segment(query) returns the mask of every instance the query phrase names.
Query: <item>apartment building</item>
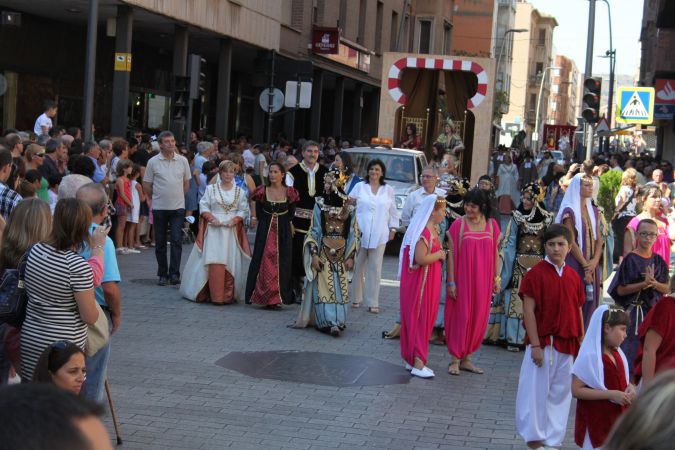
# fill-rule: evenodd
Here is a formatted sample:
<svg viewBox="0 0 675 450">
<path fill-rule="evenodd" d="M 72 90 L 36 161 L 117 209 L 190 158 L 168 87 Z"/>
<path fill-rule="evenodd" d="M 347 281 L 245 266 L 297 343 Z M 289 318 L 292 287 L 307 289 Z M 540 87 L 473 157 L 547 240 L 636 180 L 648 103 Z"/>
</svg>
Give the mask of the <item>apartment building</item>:
<svg viewBox="0 0 675 450">
<path fill-rule="evenodd" d="M 110 133 L 119 135 L 134 127 L 157 131 L 176 124 L 176 81 L 188 74 L 189 54 L 199 55 L 202 81 L 190 115 L 193 130 L 203 128 L 224 138 L 245 134 L 262 143 L 269 132 L 273 137 L 282 132 L 289 138 L 332 136 L 348 139 L 366 139 L 376 132 L 382 68 L 382 53 L 397 49 L 422 53 L 450 54 L 454 0 L 411 0 L 405 12 L 400 0 L 201 0 L 181 1 L 134 0 L 98 0 L 98 28 L 96 44 L 94 121 L 99 136 Z M 56 122 L 64 126 L 81 125 L 88 10 L 90 2 L 59 0 L 0 0 L 1 11 L 20 15 L 20 25 L 0 25 L 0 40 L 5 50 L 0 55 L 0 73 L 7 79 L 8 91 L 0 105 L 0 124 L 5 128 L 31 129 L 45 99 L 57 99 L 60 108 Z M 274 117 L 270 131 L 267 116 L 259 104 L 262 93 L 271 86 L 285 92 L 286 81 L 312 81 L 312 107 L 295 111 L 288 107 Z M 131 64 L 121 69 L 114 64 L 117 56 L 127 57 Z M 326 40 L 331 51 L 320 50 L 322 40 Z"/>
<path fill-rule="evenodd" d="M 454 0 L 454 15 L 455 20 L 453 31 L 454 33 L 451 54 L 461 56 L 494 57 L 493 49 L 494 39 L 496 35 L 496 21 L 499 4 L 513 2 L 509 0 Z"/>
<path fill-rule="evenodd" d="M 644 0 L 642 28 L 640 40 L 642 48 L 639 81 L 640 86 L 654 86 L 656 90 L 656 97 L 653 124 L 656 128 L 656 155 L 664 160 L 675 161 L 675 101 L 669 93 L 675 88 L 675 60 L 672 56 L 675 51 L 675 1 L 669 0 Z"/>
<path fill-rule="evenodd" d="M 555 67 L 552 53 L 554 28 L 558 25 L 556 19 L 535 9 L 533 5 L 524 0 L 517 0 L 514 28 L 528 30 L 513 37 L 513 57 L 511 69 L 509 112 L 502 117 L 502 127 L 505 131 L 500 138 L 500 143 L 509 145 L 514 134 L 524 129 L 527 133 L 527 144 L 531 145 L 536 123 L 539 123 L 539 134 L 548 117 L 551 80 L 551 67 Z M 539 121 L 535 114 L 539 109 Z"/>
<path fill-rule="evenodd" d="M 582 82 L 580 73 L 573 60 L 563 55 L 555 55 L 555 66 L 560 69 L 552 76 L 551 91 L 551 98 L 549 104 L 548 123 L 562 125 L 576 125 L 580 107 L 580 98 L 578 97 L 579 87 Z"/>
</svg>

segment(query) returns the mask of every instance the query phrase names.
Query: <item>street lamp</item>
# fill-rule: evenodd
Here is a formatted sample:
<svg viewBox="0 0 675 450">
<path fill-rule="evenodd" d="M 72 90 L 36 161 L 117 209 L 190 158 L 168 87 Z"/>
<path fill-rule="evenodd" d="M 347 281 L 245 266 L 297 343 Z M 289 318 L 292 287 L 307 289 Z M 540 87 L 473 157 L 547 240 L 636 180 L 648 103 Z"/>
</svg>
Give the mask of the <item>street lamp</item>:
<svg viewBox="0 0 675 450">
<path fill-rule="evenodd" d="M 508 29 L 504 34 L 502 40 L 502 44 L 499 51 L 495 69 L 494 89 L 493 89 L 495 96 L 497 92 L 497 81 L 500 71 L 500 62 L 502 57 L 506 42 L 506 38 L 509 33 L 521 33 L 529 31 L 528 29 L 521 28 L 519 29 Z M 499 145 L 499 130 L 495 130 L 495 140 L 494 144 L 495 148 Z M 503 83 L 504 81 L 502 78 L 500 89 L 502 92 L 504 89 Z"/>
<path fill-rule="evenodd" d="M 542 79 L 540 84 L 539 95 L 537 101 L 537 105 L 535 121 L 535 127 L 532 140 L 534 145 L 532 147 L 534 152 L 538 152 L 538 148 L 536 144 L 539 140 L 539 115 L 540 111 L 541 99 L 543 91 L 543 87 L 547 72 L 550 70 L 559 70 L 560 67 L 553 66 L 549 66 L 544 69 L 542 75 Z"/>
</svg>

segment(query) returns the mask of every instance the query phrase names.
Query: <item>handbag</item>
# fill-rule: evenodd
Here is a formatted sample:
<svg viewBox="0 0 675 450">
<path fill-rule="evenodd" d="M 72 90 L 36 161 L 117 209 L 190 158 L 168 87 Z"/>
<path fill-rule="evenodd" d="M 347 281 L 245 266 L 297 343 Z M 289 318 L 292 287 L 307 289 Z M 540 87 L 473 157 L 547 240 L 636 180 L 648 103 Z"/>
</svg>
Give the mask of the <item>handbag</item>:
<svg viewBox="0 0 675 450">
<path fill-rule="evenodd" d="M 96 301 L 95 305 L 98 312 L 98 318 L 94 324 L 88 326 L 86 348 L 86 356 L 90 357 L 94 355 L 108 343 L 110 334 L 109 331 L 109 326 L 107 317 L 100 305 Z"/>
<path fill-rule="evenodd" d="M 25 287 L 25 271 L 28 258 L 30 251 L 30 247 L 20 259 L 17 269 L 5 269 L 0 277 L 0 324 L 5 323 L 18 328 L 21 327 L 25 318 L 28 299 Z"/>
</svg>

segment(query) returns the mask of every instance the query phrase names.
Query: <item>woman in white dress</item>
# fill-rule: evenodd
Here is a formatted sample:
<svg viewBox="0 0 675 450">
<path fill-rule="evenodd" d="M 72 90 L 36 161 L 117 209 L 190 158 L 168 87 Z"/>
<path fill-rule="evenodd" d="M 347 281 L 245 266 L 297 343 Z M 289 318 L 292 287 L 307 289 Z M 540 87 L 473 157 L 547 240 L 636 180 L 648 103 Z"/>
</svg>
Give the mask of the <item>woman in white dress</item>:
<svg viewBox="0 0 675 450">
<path fill-rule="evenodd" d="M 518 168 L 513 163 L 510 155 L 506 154 L 497 172 L 496 182 L 497 186 L 496 196 L 499 202 L 499 210 L 501 214 L 511 214 L 512 210 L 519 206 L 520 200 L 520 194 L 518 186 L 519 177 Z"/>
<path fill-rule="evenodd" d="M 190 300 L 200 302 L 209 300 L 215 304 L 225 304 L 244 299 L 246 281 L 246 277 L 251 259 L 251 255 L 243 222 L 249 211 L 247 195 L 243 189 L 234 183 L 236 164 L 231 161 L 223 161 L 219 167 L 219 175 L 215 183 L 208 186 L 200 202 L 200 228 L 194 246 L 187 263 L 180 289 L 181 295 Z"/>
</svg>

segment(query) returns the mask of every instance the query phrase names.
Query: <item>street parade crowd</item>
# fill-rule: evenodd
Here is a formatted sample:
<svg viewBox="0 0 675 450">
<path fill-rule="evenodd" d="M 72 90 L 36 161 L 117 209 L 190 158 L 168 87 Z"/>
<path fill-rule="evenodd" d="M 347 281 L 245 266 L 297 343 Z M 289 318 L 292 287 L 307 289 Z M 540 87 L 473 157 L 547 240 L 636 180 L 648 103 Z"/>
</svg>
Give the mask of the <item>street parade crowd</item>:
<svg viewBox="0 0 675 450">
<path fill-rule="evenodd" d="M 399 212 L 384 162 L 372 158 L 365 168 L 355 168 L 345 148 L 351 145 L 328 137 L 318 142 L 303 140 L 295 147 L 280 136 L 273 146 L 251 145 L 245 137 L 230 142 L 194 132 L 183 146 L 169 130 L 152 137 L 137 130 L 125 137 L 83 141 L 80 130 L 51 126 L 57 107 L 49 102 L 30 133 L 7 129 L 0 143 L 0 270 L 2 274 L 0 353 L 0 383 L 46 383 L 99 403 L 103 400 L 111 340 L 121 324 L 123 302 L 117 284 L 121 281 L 117 255 L 132 255 L 154 247 L 159 286 L 178 285 L 182 298 L 221 305 L 240 302 L 271 310 L 299 303 L 294 328 L 312 327 L 337 338 L 346 332 L 349 309 L 361 308 L 378 315 L 383 257 L 388 244 L 399 236 L 400 321 L 382 336 L 399 340 L 403 365 L 414 376 L 431 379 L 436 374 L 427 366 L 428 344 L 446 345 L 449 356 L 448 375 L 484 374 L 472 357 L 482 345 L 497 345 L 524 354 L 516 403 L 516 430 L 530 448 L 559 448 L 564 440 L 572 397 L 577 399 L 574 440 L 581 448 L 626 448 L 622 427 L 638 425 L 650 409 L 673 403 L 673 375 L 666 370 L 675 367 L 675 304 L 669 274 L 675 229 L 671 204 L 675 198 L 672 164 L 644 154 L 619 151 L 579 163 L 555 160 L 546 148 L 535 154 L 522 146 L 499 147 L 490 158 L 489 171 L 473 185 L 461 175 L 463 145 L 449 120 L 431 150 L 431 162 L 421 173 L 421 187 L 409 194 Z M 610 190 L 611 216 L 601 207 L 608 194 L 603 182 L 613 170 L 619 180 L 616 193 Z M 402 147 L 422 148 L 414 126 L 409 125 Z M 181 275 L 182 247 L 187 242 L 193 244 Z M 607 285 L 614 304 L 603 304 L 603 285 Z M 252 249 L 246 231 L 256 231 Z"/>
</svg>

